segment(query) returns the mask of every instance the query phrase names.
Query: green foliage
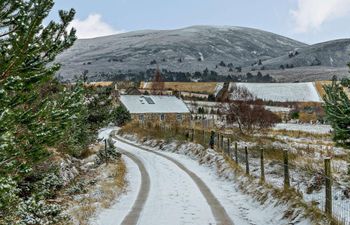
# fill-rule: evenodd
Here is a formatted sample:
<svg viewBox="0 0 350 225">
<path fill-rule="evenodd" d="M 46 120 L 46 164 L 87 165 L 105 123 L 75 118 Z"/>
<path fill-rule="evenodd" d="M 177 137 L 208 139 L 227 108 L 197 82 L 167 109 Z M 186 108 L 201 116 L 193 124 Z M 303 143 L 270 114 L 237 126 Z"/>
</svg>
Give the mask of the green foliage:
<svg viewBox="0 0 350 225">
<path fill-rule="evenodd" d="M 11 178 L 0 178 L 0 224 L 56 224 L 68 220 L 65 216 L 61 215 L 62 207 L 54 203 L 49 203 L 46 199 L 52 196 L 62 184 L 62 180 L 58 176 L 52 173 L 45 176 L 37 182 L 31 183 L 26 187 L 27 191 L 34 192 L 29 197 L 25 198 L 20 195 L 24 195 L 24 190 L 20 190 L 17 183 Z"/>
<path fill-rule="evenodd" d="M 91 128 L 96 130 L 102 126 L 103 126 L 107 125 L 111 116 L 111 112 L 113 108 L 112 106 L 111 91 L 110 89 L 102 88 L 95 89 L 91 88 L 89 88 L 86 94 L 86 98 L 88 102 L 87 106 L 88 114 L 87 120 L 91 127 Z"/>
<path fill-rule="evenodd" d="M 26 200 L 21 202 L 18 207 L 17 216 L 18 219 L 13 224 L 25 225 L 28 224 L 42 224 L 49 225 L 60 224 L 64 224 L 68 219 L 66 216 L 62 215 L 62 207 L 57 204 L 52 203 L 48 203 L 43 200 L 39 200 L 33 197 L 31 197 Z"/>
<path fill-rule="evenodd" d="M 343 87 L 348 87 L 346 88 L 350 87 L 350 79 L 346 78 L 344 78 L 340 81 L 342 82 L 340 82 Z"/>
<path fill-rule="evenodd" d="M 116 122 L 114 123 L 118 126 L 122 126 L 126 124 L 127 122 L 131 120 L 131 116 L 129 112 L 126 108 L 122 106 L 118 106 L 111 114 L 111 122 Z"/>
<path fill-rule="evenodd" d="M 292 111 L 290 115 L 291 119 L 299 119 L 299 115 L 300 117 L 299 112 L 300 111 Z"/>
<path fill-rule="evenodd" d="M 59 11 L 61 23 L 50 22 L 46 27 L 42 25 L 54 4 L 53 0 L 42 1 L 38 0 L 27 1 L 23 0 L 2 0 L 0 4 L 0 30 L 2 31 L 0 41 L 0 125 L 0 170 L 0 174 L 25 174 L 30 172 L 33 164 L 40 161 L 47 156 L 46 146 L 55 144 L 60 137 L 61 131 L 65 129 L 65 123 L 61 123 L 63 119 L 70 117 L 68 108 L 71 106 L 64 105 L 62 110 L 58 102 L 41 92 L 44 85 L 53 78 L 53 74 L 60 68 L 58 64 L 47 65 L 54 60 L 55 56 L 72 45 L 75 40 L 75 30 L 66 31 L 69 22 L 73 20 L 75 10 L 70 10 L 69 12 Z"/>
<path fill-rule="evenodd" d="M 343 89 L 337 82 L 336 78 L 334 78 L 332 84 L 324 86 L 326 94 L 324 98 L 325 104 L 326 118 L 331 124 L 334 130 L 333 133 L 333 140 L 339 144 L 350 147 L 350 101 Z"/>
<path fill-rule="evenodd" d="M 54 62 L 55 57 L 73 44 L 76 39 L 74 28 L 67 32 L 67 27 L 73 19 L 75 11 L 59 11 L 60 22 L 50 22 L 45 26 L 43 25 L 54 4 L 54 0 L 0 0 L 0 7 L 0 107 L 0 224 L 54 224 L 63 219 L 60 215 L 60 207 L 47 201 L 62 184 L 58 177 L 49 173 L 51 165 L 45 162 L 51 154 L 48 147 L 59 149 L 59 145 L 65 144 L 69 148 L 78 144 L 84 146 L 78 142 L 87 138 L 83 134 L 86 129 L 82 127 L 86 121 L 86 107 L 84 103 L 84 89 L 81 83 L 67 88 L 58 83 L 53 76 L 59 69 L 59 65 Z M 75 128 L 78 132 L 72 132 Z"/>
<path fill-rule="evenodd" d="M 76 183 L 66 190 L 66 194 L 70 195 L 77 194 L 85 193 L 87 192 L 86 188 L 88 184 L 83 180 L 81 181 L 76 182 Z"/>
<path fill-rule="evenodd" d="M 43 179 L 38 182 L 34 184 L 35 194 L 41 197 L 42 198 L 53 198 L 56 191 L 63 186 L 63 180 L 58 176 L 54 173 L 48 173 Z"/>
<path fill-rule="evenodd" d="M 17 183 L 11 178 L 10 177 L 4 178 L 6 177 L 0 177 L 0 224 L 4 224 L 6 220 L 12 220 L 13 218 L 9 212 L 9 208 L 15 208 L 18 203 L 19 203 L 20 199 L 18 196 L 19 190 L 17 187 Z"/>
</svg>

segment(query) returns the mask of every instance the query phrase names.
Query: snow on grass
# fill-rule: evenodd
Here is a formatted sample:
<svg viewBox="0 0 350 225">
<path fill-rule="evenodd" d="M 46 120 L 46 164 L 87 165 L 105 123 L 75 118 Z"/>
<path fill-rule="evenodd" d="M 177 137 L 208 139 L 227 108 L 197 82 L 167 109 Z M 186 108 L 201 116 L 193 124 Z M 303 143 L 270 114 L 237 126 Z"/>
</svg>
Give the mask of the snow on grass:
<svg viewBox="0 0 350 225">
<path fill-rule="evenodd" d="M 296 131 L 300 131 L 312 133 L 325 134 L 331 133 L 332 129 L 333 128 L 329 125 L 315 124 L 301 124 L 283 123 L 278 123 L 280 124 L 276 124 L 274 128 L 276 130 L 281 130 Z"/>
<path fill-rule="evenodd" d="M 126 157 L 123 157 L 124 162 L 125 161 L 127 172 L 126 178 L 128 185 L 125 192 L 120 197 L 110 208 L 101 210 L 96 217 L 91 219 L 90 224 L 95 225 L 111 225 L 120 224 L 127 214 L 131 209 L 136 199 L 138 194 L 141 181 L 141 176 L 140 172 L 134 162 L 130 159 Z"/>
<path fill-rule="evenodd" d="M 248 89 L 252 94 L 261 99 L 269 101 L 269 100 L 273 101 L 284 102 L 290 101 L 291 102 L 323 102 L 319 95 L 314 84 L 311 81 L 306 83 L 230 83 L 231 86 L 235 84 L 239 87 L 244 87 Z"/>
<path fill-rule="evenodd" d="M 232 218 L 235 224 L 245 225 L 246 224 L 269 224 L 271 225 L 285 223 L 289 223 L 282 218 L 283 214 L 282 209 L 286 210 L 287 206 L 281 206 L 281 208 L 274 207 L 273 203 L 262 206 L 262 205 L 249 196 L 241 193 L 237 185 L 229 179 L 226 179 L 222 177 L 218 179 L 218 177 L 215 171 L 216 167 L 212 161 L 213 164 L 209 166 L 200 166 L 197 161 L 191 159 L 187 156 L 174 153 L 164 153 L 167 155 L 175 159 L 180 162 L 199 176 L 209 187 L 225 208 L 228 213 Z M 215 152 L 211 152 L 207 153 L 215 158 Z M 188 145 L 184 147 L 184 151 L 189 152 Z M 231 177 L 235 175 L 227 172 L 226 176 Z"/>
</svg>

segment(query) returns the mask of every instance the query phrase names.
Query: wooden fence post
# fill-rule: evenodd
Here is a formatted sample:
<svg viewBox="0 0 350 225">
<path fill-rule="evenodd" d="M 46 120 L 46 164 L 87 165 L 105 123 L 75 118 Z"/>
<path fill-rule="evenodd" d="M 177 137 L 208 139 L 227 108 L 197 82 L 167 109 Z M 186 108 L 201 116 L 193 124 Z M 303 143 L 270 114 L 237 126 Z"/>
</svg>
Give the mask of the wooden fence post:
<svg viewBox="0 0 350 225">
<path fill-rule="evenodd" d="M 228 139 L 227 137 L 227 154 L 231 159 L 230 148 L 230 142 L 231 142 L 229 137 Z"/>
<path fill-rule="evenodd" d="M 220 148 L 223 153 L 224 150 L 224 137 L 222 133 L 221 135 Z"/>
<path fill-rule="evenodd" d="M 324 159 L 325 173 L 326 178 L 325 199 L 325 211 L 327 215 L 331 216 L 332 214 L 332 183 L 331 166 L 331 162 L 330 158 L 326 158 Z"/>
<path fill-rule="evenodd" d="M 260 150 L 260 158 L 261 174 L 261 179 L 260 177 L 261 182 L 265 182 L 265 177 L 264 162 L 264 150 L 262 147 Z"/>
<path fill-rule="evenodd" d="M 239 143 L 235 142 L 235 160 L 238 165 L 238 144 Z"/>
<path fill-rule="evenodd" d="M 202 131 L 202 141 L 204 148 L 206 145 L 205 132 L 204 128 Z"/>
<path fill-rule="evenodd" d="M 286 150 L 283 150 L 284 166 L 284 188 L 288 188 L 290 187 L 290 183 L 289 168 L 288 151 L 288 150 L 284 149 Z"/>
<path fill-rule="evenodd" d="M 246 174 L 250 175 L 248 174 L 250 174 L 249 167 L 248 151 L 248 150 L 247 146 L 245 146 L 245 154 L 246 168 Z"/>
<path fill-rule="evenodd" d="M 215 143 L 215 132 L 214 131 L 210 131 L 210 135 L 209 144 L 210 148 L 214 149 Z"/>
<path fill-rule="evenodd" d="M 219 152 L 220 146 L 220 134 L 221 133 L 217 132 L 217 141 L 216 146 L 217 144 L 217 149 Z"/>
<path fill-rule="evenodd" d="M 108 157 L 107 144 L 107 139 L 103 140 L 105 141 L 105 157 L 106 165 L 108 165 Z"/>
</svg>

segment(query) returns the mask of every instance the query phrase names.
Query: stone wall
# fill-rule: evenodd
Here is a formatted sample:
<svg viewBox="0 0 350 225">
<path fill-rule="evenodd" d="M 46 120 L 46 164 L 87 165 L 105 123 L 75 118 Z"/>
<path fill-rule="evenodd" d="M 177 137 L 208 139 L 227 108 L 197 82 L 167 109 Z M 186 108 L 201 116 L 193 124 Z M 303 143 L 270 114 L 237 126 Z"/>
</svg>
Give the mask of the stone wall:
<svg viewBox="0 0 350 225">
<path fill-rule="evenodd" d="M 147 113 L 143 114 L 131 114 L 132 120 L 143 124 L 152 123 L 152 125 L 160 125 L 164 124 L 165 125 L 170 124 L 189 125 L 191 116 L 190 113 L 163 113 L 165 114 L 159 113 Z"/>
</svg>

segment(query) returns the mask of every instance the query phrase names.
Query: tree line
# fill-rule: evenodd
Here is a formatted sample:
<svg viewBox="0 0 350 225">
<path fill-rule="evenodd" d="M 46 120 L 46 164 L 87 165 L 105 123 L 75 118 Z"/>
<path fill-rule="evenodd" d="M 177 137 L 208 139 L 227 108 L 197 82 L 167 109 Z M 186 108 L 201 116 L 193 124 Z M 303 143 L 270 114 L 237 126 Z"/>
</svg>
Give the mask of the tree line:
<svg viewBox="0 0 350 225">
<path fill-rule="evenodd" d="M 0 75 L 0 210 L 0 224 L 66 224 L 66 218 L 62 213 L 62 207 L 50 200 L 56 196 L 56 192 L 62 187 L 63 183 L 58 173 L 60 167 L 52 162 L 53 157 L 59 155 L 63 156 L 68 155 L 80 157 L 88 147 L 96 138 L 96 130 L 112 121 L 120 114 L 120 110 L 113 109 L 108 93 L 97 93 L 94 89 L 86 88 L 82 80 L 70 85 L 64 85 L 54 78 L 55 73 L 60 69 L 60 65 L 54 62 L 55 57 L 66 49 L 72 46 L 76 39 L 76 33 L 75 29 L 68 30 L 68 25 L 74 18 L 75 10 L 59 11 L 59 22 L 52 21 L 45 25 L 44 21 L 54 5 L 54 0 L 43 1 L 39 0 L 2 0 L 0 4 Z"/>
<path fill-rule="evenodd" d="M 252 72 L 247 72 L 246 75 L 230 75 L 232 74 L 221 75 L 220 76 L 218 72 L 206 69 L 202 71 L 191 72 L 178 72 L 170 71 L 166 69 L 161 69 L 162 80 L 165 82 L 190 82 L 194 81 L 207 82 L 254 82 L 269 83 L 276 82 L 276 80 L 268 74 L 263 75 L 261 71 L 258 71 L 255 76 Z M 147 69 L 146 71 L 140 72 L 124 72 L 119 71 L 115 72 L 99 72 L 92 75 L 90 74 L 88 78 L 88 82 L 106 81 L 104 80 L 113 81 L 120 81 L 127 80 L 135 82 L 148 81 L 152 81 L 157 70 L 158 69 Z"/>
</svg>

